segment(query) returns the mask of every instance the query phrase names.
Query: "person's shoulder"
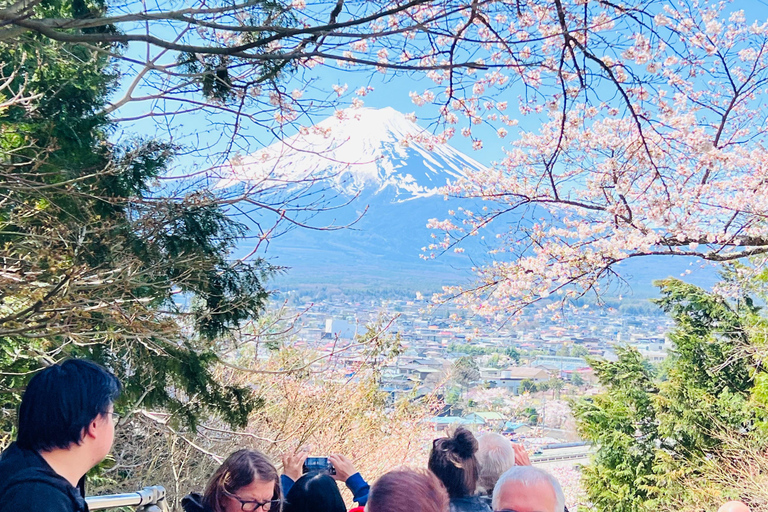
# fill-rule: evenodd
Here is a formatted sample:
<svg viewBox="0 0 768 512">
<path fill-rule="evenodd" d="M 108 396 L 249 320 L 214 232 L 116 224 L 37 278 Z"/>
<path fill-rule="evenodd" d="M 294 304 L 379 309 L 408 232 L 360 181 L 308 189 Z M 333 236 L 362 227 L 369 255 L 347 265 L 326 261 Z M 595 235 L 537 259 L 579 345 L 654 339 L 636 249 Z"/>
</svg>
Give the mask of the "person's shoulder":
<svg viewBox="0 0 768 512">
<path fill-rule="evenodd" d="M 181 502 L 181 506 L 184 512 L 209 512 L 203 503 L 203 498 L 200 494 L 196 493 L 191 493 L 183 498 Z"/>
<path fill-rule="evenodd" d="M 477 497 L 480 502 L 485 504 L 489 507 L 491 506 L 492 500 L 492 495 L 486 494 L 481 494 L 477 496 Z"/>
<path fill-rule="evenodd" d="M 14 512 L 21 510 L 32 512 L 76 512 L 85 510 L 84 503 L 80 504 L 75 497 L 62 486 L 36 471 L 28 470 L 19 473 L 18 477 L 7 483 L 0 494 L 0 512 Z"/>
<path fill-rule="evenodd" d="M 9 447 L 4 450 L 0 456 L 0 476 L 4 480 L 21 470 L 32 467 L 45 467 L 46 465 L 42 458 L 35 451 L 21 448 L 16 443 L 12 443 Z"/>
<path fill-rule="evenodd" d="M 16 443 L 12 443 L 9 447 L 0 454 L 0 494 L 4 493 L 4 489 L 15 482 L 48 482 L 57 487 L 65 488 L 69 485 L 67 481 L 55 473 L 37 452 L 19 447 Z"/>
<path fill-rule="evenodd" d="M 478 496 L 466 496 L 468 497 L 456 498 L 452 498 L 450 501 L 450 508 L 451 512 L 490 512 L 491 508 L 487 502 Z"/>
</svg>

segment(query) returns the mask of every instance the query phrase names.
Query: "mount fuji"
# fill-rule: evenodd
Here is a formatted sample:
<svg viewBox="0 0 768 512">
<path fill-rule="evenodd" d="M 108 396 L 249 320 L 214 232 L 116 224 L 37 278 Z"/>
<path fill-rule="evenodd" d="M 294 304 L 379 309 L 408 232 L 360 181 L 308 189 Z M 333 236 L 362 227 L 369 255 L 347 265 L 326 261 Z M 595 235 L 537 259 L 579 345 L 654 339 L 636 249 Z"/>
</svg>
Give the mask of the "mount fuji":
<svg viewBox="0 0 768 512">
<path fill-rule="evenodd" d="M 465 253 L 446 253 L 433 260 L 421 259 L 422 249 L 433 241 L 433 231 L 426 227 L 429 218 L 446 218 L 448 210 L 462 206 L 477 211 L 478 202 L 453 198 L 446 201 L 438 189 L 450 181 L 464 176 L 469 171 L 483 171 L 484 165 L 457 150 L 398 111 L 388 107 L 381 109 L 362 108 L 343 110 L 311 127 L 301 129 L 297 134 L 232 163 L 232 176 L 220 186 L 257 184 L 257 188 L 273 188 L 320 205 L 330 202 L 345 205 L 337 209 L 320 209 L 308 222 L 315 226 L 342 226 L 352 223 L 351 227 L 335 230 L 293 229 L 271 240 L 264 255 L 272 264 L 288 268 L 286 272 L 275 279 L 275 284 L 282 289 L 324 290 L 329 293 L 345 292 L 393 292 L 412 296 L 417 291 L 432 292 L 444 285 L 465 284 L 472 281 L 471 267 L 478 265 L 468 256 L 482 254 L 485 242 L 481 237 L 472 237 Z M 686 280 L 698 281 L 697 276 L 688 276 L 691 260 L 666 257 L 653 257 L 624 262 L 619 268 L 638 298 L 657 295 L 650 281 L 666 277 L 686 275 Z M 505 230 L 522 219 L 514 218 L 503 224 L 499 220 L 487 236 L 492 237 L 497 230 Z M 704 272 L 702 285 L 712 284 L 712 270 Z"/>
<path fill-rule="evenodd" d="M 448 208 L 455 207 L 456 198 L 446 202 L 439 188 L 464 175 L 469 170 L 484 170 L 484 165 L 452 147 L 393 108 L 380 109 L 362 108 L 344 110 L 293 136 L 243 158 L 233 164 L 232 177 L 222 186 L 255 183 L 264 188 L 290 183 L 310 199 L 321 202 L 333 197 L 335 203 L 349 203 L 338 209 L 318 212 L 309 222 L 315 226 L 338 226 L 353 223 L 349 228 L 326 231 L 294 229 L 270 241 L 265 256 L 274 264 L 289 268 L 276 282 L 282 288 L 322 287 L 356 289 L 399 289 L 405 292 L 434 290 L 445 284 L 456 284 L 467 281 L 471 264 L 466 256 L 450 253 L 428 262 L 421 258 L 422 248 L 432 242 L 432 231 L 425 226 L 429 218 L 445 218 Z"/>
<path fill-rule="evenodd" d="M 434 135 L 391 107 L 380 109 L 363 108 L 342 110 L 310 128 L 302 128 L 298 134 L 241 159 L 233 168 L 233 181 L 288 181 L 299 183 L 320 179 L 331 184 L 336 191 L 352 197 L 362 192 L 394 194 L 396 202 L 438 195 L 438 187 L 445 185 L 448 180 L 463 177 L 467 170 L 484 170 L 483 165 L 445 143 L 445 139 Z"/>
</svg>

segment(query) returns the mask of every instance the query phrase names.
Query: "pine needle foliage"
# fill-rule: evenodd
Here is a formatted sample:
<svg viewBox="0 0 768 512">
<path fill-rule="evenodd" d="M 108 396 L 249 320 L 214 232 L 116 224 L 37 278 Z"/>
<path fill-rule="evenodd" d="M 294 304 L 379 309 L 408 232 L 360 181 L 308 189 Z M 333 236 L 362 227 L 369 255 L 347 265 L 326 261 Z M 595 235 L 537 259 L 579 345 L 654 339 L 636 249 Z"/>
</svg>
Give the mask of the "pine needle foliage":
<svg viewBox="0 0 768 512">
<path fill-rule="evenodd" d="M 752 299 L 743 296 L 732 300 L 675 279 L 658 281 L 662 297 L 655 302 L 675 320 L 675 326 L 670 336 L 674 349 L 665 363 L 663 373 L 651 366 L 633 347 L 618 348 L 616 362 L 591 361 L 604 391 L 595 397 L 583 399 L 574 404 L 578 427 L 583 437 L 593 443 L 597 449 L 593 464 L 584 470 L 583 483 L 596 511 L 643 512 L 682 507 L 698 498 L 686 490 L 686 483 L 701 477 L 725 449 L 723 431 L 747 437 L 759 434 L 757 426 L 764 418 L 764 412 L 754 406 L 752 394 L 757 373 L 761 371 L 748 354 L 754 343 L 751 334 L 753 326 L 763 320 Z"/>
<path fill-rule="evenodd" d="M 165 408 L 173 413 L 172 419 L 194 425 L 204 415 L 217 415 L 232 426 L 243 426 L 260 401 L 248 387 L 221 383 L 213 372 L 219 350 L 247 322 L 260 316 L 268 296 L 263 284 L 273 269 L 263 261 L 234 262 L 228 257 L 247 229 L 230 217 L 215 194 L 178 182 L 173 190 L 162 181 L 180 148 L 161 140 L 137 138 L 111 141 L 115 124 L 102 112 L 120 78 L 105 50 L 116 52 L 121 48 L 59 43 L 27 32 L 19 37 L 0 41 L 0 155 L 0 405 L 0 445 L 11 437 L 17 404 L 26 382 L 40 368 L 67 357 L 88 357 L 112 369 L 124 383 L 126 392 L 119 408 L 150 407 Z M 41 17 L 91 17 L 104 15 L 105 2 L 51 0 L 37 5 Z M 85 30 L 115 30 L 111 26 Z"/>
</svg>

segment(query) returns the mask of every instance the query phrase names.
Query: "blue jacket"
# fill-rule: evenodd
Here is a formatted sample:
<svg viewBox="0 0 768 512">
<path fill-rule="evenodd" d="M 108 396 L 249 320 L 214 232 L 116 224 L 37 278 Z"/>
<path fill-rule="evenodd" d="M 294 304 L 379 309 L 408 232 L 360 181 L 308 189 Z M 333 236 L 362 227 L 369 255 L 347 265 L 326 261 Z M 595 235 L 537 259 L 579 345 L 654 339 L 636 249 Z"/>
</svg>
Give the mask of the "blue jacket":
<svg viewBox="0 0 768 512">
<path fill-rule="evenodd" d="M 361 506 L 365 506 L 366 505 L 370 488 L 369 484 L 363 479 L 359 472 L 357 472 L 348 478 L 345 483 L 346 485 L 353 494 L 353 500 Z M 286 496 L 291 488 L 295 484 L 294 480 L 283 474 L 280 477 L 283 496 Z"/>
</svg>

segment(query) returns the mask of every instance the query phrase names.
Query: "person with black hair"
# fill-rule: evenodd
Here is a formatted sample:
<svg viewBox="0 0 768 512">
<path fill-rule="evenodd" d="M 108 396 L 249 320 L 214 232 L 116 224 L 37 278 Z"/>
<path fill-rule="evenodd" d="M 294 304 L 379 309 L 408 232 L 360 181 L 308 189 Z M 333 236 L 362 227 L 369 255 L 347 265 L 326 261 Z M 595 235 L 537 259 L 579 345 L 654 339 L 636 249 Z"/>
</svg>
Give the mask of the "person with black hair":
<svg viewBox="0 0 768 512">
<path fill-rule="evenodd" d="M 452 436 L 435 439 L 429 456 L 428 467 L 440 480 L 447 490 L 450 500 L 450 512 L 490 512 L 490 508 L 487 503 L 475 494 L 479 477 L 479 469 L 476 454 L 478 450 L 478 443 L 472 432 L 462 427 L 458 427 Z"/>
<path fill-rule="evenodd" d="M 87 512 L 82 479 L 88 471 L 106 457 L 112 446 L 117 418 L 113 404 L 119 395 L 121 387 L 117 378 L 101 366 L 86 360 L 72 359 L 46 368 L 33 377 L 25 390 L 19 410 L 17 439 L 0 456 L 0 512 L 15 512 L 22 510 L 33 512 Z"/>
<path fill-rule="evenodd" d="M 367 502 L 370 486 L 356 469 L 352 461 L 342 454 L 332 454 L 328 457 L 334 468 L 334 472 L 331 476 L 335 480 L 343 482 L 352 493 L 354 501 L 358 503 L 361 507 L 365 506 Z M 294 453 L 289 452 L 283 455 L 283 473 L 280 478 L 284 496 L 287 495 L 294 484 L 302 475 L 304 461 L 307 459 L 308 453 L 305 449 L 301 449 Z"/>
<path fill-rule="evenodd" d="M 300 477 L 286 494 L 283 512 L 347 512 L 346 507 L 335 480 L 327 472 L 321 471 L 307 473 Z"/>
</svg>

